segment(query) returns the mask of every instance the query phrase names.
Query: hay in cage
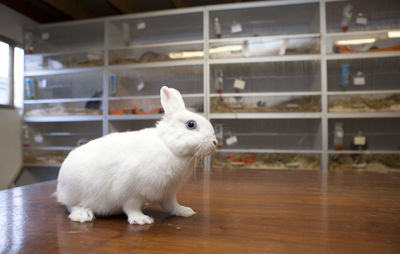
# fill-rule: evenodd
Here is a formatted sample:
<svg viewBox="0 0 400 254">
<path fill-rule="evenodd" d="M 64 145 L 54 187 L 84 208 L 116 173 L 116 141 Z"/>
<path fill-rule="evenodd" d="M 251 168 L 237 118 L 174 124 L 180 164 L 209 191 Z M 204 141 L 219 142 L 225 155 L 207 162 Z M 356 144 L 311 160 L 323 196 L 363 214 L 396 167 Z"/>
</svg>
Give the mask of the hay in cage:
<svg viewBox="0 0 400 254">
<path fill-rule="evenodd" d="M 222 97 L 215 98 L 211 98 L 211 105 L 210 109 L 212 113 L 255 113 L 278 112 L 321 112 L 321 107 L 320 98 L 313 96 L 304 96 L 300 98 L 294 98 L 290 100 L 282 102 L 276 105 L 266 106 L 250 105 L 243 102 L 242 107 L 238 107 L 231 104 L 226 100 Z"/>
<path fill-rule="evenodd" d="M 254 154 L 254 162 L 245 162 L 247 158 L 252 158 L 252 154 L 241 154 L 225 155 L 217 153 L 217 154 L 213 156 L 211 164 L 212 168 L 233 168 L 256 169 L 273 169 L 278 170 L 285 169 L 308 170 L 320 170 L 320 160 L 319 155 L 315 156 L 313 155 L 291 154 Z M 231 160 L 232 156 L 235 158 L 244 159 L 242 160 Z"/>
<path fill-rule="evenodd" d="M 385 172 L 396 171 L 400 171 L 400 155 L 396 154 L 377 154 L 373 155 L 369 154 L 368 155 L 358 154 L 354 154 L 350 155 L 346 154 L 337 154 L 331 156 L 329 162 L 329 170 L 341 170 L 364 171 L 376 171 Z"/>
<path fill-rule="evenodd" d="M 360 96 L 354 96 L 349 99 L 342 99 L 332 100 L 329 104 L 329 112 L 400 112 L 400 94 L 394 94 L 384 98 L 380 97 L 381 98 L 371 98 Z"/>
</svg>

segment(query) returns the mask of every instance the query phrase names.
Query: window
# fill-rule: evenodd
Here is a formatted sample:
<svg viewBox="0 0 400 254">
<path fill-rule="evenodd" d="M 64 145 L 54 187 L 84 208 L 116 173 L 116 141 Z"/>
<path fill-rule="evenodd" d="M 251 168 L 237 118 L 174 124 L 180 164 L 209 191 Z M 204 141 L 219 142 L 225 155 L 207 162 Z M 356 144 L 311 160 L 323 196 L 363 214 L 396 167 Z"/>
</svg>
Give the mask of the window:
<svg viewBox="0 0 400 254">
<path fill-rule="evenodd" d="M 18 47 L 14 47 L 14 72 L 13 101 L 13 106 L 17 108 L 22 108 L 23 104 L 23 97 L 24 93 L 23 89 L 24 85 L 24 51 L 22 48 Z"/>
<path fill-rule="evenodd" d="M 9 42 L 0 38 L 0 107 L 13 107 L 22 108 L 23 98 L 23 85 L 24 55 L 24 50 L 16 45 L 15 43 Z"/>
<path fill-rule="evenodd" d="M 10 103 L 10 68 L 9 69 L 10 63 L 10 48 L 8 44 L 0 41 L 0 104 L 3 105 L 9 105 Z"/>
</svg>

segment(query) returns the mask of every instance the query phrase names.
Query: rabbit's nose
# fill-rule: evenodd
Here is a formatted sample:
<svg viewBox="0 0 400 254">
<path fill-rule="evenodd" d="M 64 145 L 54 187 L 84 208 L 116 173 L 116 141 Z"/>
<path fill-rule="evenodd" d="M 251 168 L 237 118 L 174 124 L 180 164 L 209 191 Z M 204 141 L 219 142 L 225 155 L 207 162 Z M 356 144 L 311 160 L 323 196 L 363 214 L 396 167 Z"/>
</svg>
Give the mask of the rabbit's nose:
<svg viewBox="0 0 400 254">
<path fill-rule="evenodd" d="M 214 147 L 215 146 L 217 146 L 218 142 L 215 140 L 213 140 Z"/>
</svg>

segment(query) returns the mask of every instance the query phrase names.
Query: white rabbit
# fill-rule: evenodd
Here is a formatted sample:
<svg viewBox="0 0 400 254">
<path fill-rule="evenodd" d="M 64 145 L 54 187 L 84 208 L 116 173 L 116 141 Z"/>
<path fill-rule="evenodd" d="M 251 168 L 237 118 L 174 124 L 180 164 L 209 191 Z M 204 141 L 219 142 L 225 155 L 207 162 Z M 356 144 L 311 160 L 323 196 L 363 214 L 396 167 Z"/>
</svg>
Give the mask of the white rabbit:
<svg viewBox="0 0 400 254">
<path fill-rule="evenodd" d="M 156 127 L 144 129 L 138 131 L 110 134 L 94 140 L 71 151 L 63 163 L 59 172 L 56 196 L 59 202 L 67 206 L 70 213 L 69 218 L 73 221 L 85 222 L 94 220 L 94 215 L 109 215 L 123 212 L 127 215 L 129 224 L 152 224 L 154 219 L 142 213 L 142 207 L 145 202 L 153 202 L 161 204 L 164 210 L 174 215 L 188 217 L 196 214 L 191 208 L 182 206 L 176 201 L 176 194 L 186 181 L 193 171 L 197 159 L 212 154 L 215 150 L 217 143 L 213 128 L 208 120 L 199 115 L 186 110 L 182 97 L 177 90 L 163 86 L 160 91 L 162 105 L 165 113 L 162 120 L 156 123 Z"/>
</svg>

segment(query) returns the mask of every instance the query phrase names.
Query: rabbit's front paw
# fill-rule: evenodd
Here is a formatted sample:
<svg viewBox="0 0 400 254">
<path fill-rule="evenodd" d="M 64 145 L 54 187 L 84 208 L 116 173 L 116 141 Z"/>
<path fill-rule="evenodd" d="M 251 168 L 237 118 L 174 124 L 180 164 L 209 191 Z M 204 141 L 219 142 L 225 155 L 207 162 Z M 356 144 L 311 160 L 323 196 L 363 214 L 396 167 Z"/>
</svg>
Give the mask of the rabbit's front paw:
<svg viewBox="0 0 400 254">
<path fill-rule="evenodd" d="M 131 224 L 139 224 L 137 225 L 151 224 L 155 221 L 154 220 L 153 218 L 143 214 L 133 214 L 135 215 L 130 215 L 128 218 L 128 222 Z"/>
<path fill-rule="evenodd" d="M 177 216 L 189 217 L 194 215 L 195 214 L 197 213 L 189 207 L 181 206 L 180 205 L 176 207 L 172 212 L 172 214 L 173 214 Z"/>
<path fill-rule="evenodd" d="M 72 206 L 70 215 L 68 216 L 71 221 L 82 222 L 80 223 L 92 221 L 95 218 L 93 213 L 90 209 L 81 207 L 73 207 Z"/>
</svg>

